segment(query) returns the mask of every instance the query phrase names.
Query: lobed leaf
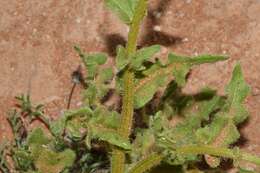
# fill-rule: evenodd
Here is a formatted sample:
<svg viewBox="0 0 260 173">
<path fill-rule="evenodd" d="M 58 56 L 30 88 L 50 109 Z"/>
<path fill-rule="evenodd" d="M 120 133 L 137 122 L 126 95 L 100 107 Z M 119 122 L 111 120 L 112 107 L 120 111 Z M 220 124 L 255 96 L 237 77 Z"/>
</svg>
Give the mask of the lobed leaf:
<svg viewBox="0 0 260 173">
<path fill-rule="evenodd" d="M 232 78 L 226 88 L 226 92 L 228 97 L 222 111 L 222 117 L 218 116 L 214 119 L 210 126 L 204 128 L 197 131 L 197 134 L 200 140 L 210 144 L 214 146 L 222 146 L 227 147 L 231 144 L 237 141 L 240 136 L 238 131 L 236 125 L 244 121 L 248 117 L 248 113 L 244 107 L 243 102 L 250 90 L 249 86 L 246 83 L 243 77 L 241 67 L 238 63 L 234 69 Z M 219 165 L 219 159 L 214 157 L 206 156 L 207 163 L 213 167 Z"/>
<path fill-rule="evenodd" d="M 243 103 L 245 99 L 249 93 L 250 92 L 250 88 L 245 81 L 243 76 L 240 64 L 237 64 L 234 69 L 233 72 L 232 78 L 230 82 L 227 86 L 226 88 L 226 92 L 228 96 L 227 103 L 227 109 L 229 109 L 229 113 L 232 118 L 233 118 L 235 123 L 237 124 L 242 122 L 247 118 L 248 114 L 248 113 L 243 104 Z"/>
<path fill-rule="evenodd" d="M 209 144 L 220 147 L 226 147 L 231 144 L 235 142 L 240 136 L 238 131 L 235 125 L 229 117 L 224 115 L 219 115 L 215 117 L 211 124 L 205 127 L 198 130 L 197 129 L 196 136 L 197 136 L 199 141 L 203 144 Z"/>
<path fill-rule="evenodd" d="M 77 46 L 74 47 L 74 48 L 78 53 L 87 70 L 87 79 L 93 79 L 96 75 L 98 71 L 98 66 L 101 65 L 105 64 L 107 60 L 107 58 L 105 54 L 101 53 L 86 54 Z"/>
<path fill-rule="evenodd" d="M 203 144 L 209 144 L 216 147 L 227 147 L 231 144 L 232 144 L 239 139 L 240 135 L 233 121 L 226 115 L 227 116 L 221 115 L 223 116 L 218 116 L 214 119 L 210 125 L 198 130 L 196 133 L 197 136 L 199 141 Z M 220 163 L 220 159 L 216 157 L 205 155 L 205 159 L 208 164 L 212 167 L 217 167 Z"/>
<path fill-rule="evenodd" d="M 145 77 L 142 78 L 137 82 L 138 84 L 135 89 L 135 97 L 134 102 L 137 109 L 142 107 L 153 98 L 154 93 L 155 94 L 159 87 L 167 85 L 170 81 L 168 81 L 172 75 L 174 76 L 174 80 L 176 81 L 178 85 L 183 86 L 186 82 L 186 77 L 192 66 L 195 65 L 206 63 L 210 63 L 227 59 L 227 57 L 223 56 L 217 56 L 203 55 L 191 58 L 189 57 L 179 56 L 172 53 L 168 55 L 168 61 L 169 61 L 167 65 L 163 65 L 158 62 L 157 62 L 148 69 L 142 72 Z M 157 52 L 154 50 L 158 50 L 158 48 L 152 50 L 152 53 Z"/>
<path fill-rule="evenodd" d="M 186 82 L 186 77 L 192 66 L 207 63 L 213 63 L 219 61 L 227 60 L 228 58 L 227 56 L 213 55 L 202 55 L 196 56 L 191 58 L 191 57 L 177 55 L 173 53 L 170 53 L 168 57 L 169 63 L 175 63 L 179 65 L 175 68 L 173 69 L 173 73 L 176 81 L 180 86 L 184 86 L 184 85 Z"/>
</svg>

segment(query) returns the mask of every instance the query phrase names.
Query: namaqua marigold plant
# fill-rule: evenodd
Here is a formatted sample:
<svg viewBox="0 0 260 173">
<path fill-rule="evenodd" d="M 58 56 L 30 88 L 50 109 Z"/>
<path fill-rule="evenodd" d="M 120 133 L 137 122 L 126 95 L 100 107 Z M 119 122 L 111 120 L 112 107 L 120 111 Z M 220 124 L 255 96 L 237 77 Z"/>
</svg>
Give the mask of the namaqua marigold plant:
<svg viewBox="0 0 260 173">
<path fill-rule="evenodd" d="M 106 63 L 107 57 L 104 53 L 84 53 L 78 46 L 74 47 L 82 60 L 86 69 L 86 75 L 83 82 L 85 88 L 83 92 L 84 105 L 78 109 L 64 111 L 57 120 L 50 120 L 44 113 L 41 105 L 37 106 L 32 105 L 28 96 L 22 96 L 17 98 L 20 102 L 20 109 L 11 111 L 8 119 L 13 130 L 15 140 L 11 143 L 2 144 L 0 151 L 0 168 L 3 173 L 17 172 L 30 173 L 77 173 L 100 172 L 123 173 L 142 173 L 151 171 L 156 167 L 162 165 L 172 165 L 170 172 L 204 173 L 209 172 L 226 172 L 221 170 L 220 164 L 225 158 L 233 160 L 234 167 L 238 167 L 238 172 L 243 173 L 251 171 L 240 168 L 240 161 L 246 161 L 260 166 L 260 158 L 243 152 L 232 145 L 241 137 L 236 125 L 244 122 L 249 115 L 243 103 L 250 90 L 243 77 L 240 65 L 236 65 L 233 71 L 233 75 L 229 83 L 226 87 L 226 96 L 218 96 L 214 90 L 206 88 L 196 95 L 186 95 L 181 92 L 181 88 L 185 85 L 187 75 L 193 66 L 225 60 L 229 57 L 216 55 L 201 55 L 193 57 L 176 55 L 175 53 L 169 53 L 167 63 L 153 57 L 160 51 L 160 44 L 137 49 L 137 41 L 139 28 L 147 11 L 147 0 L 105 0 L 105 4 L 130 28 L 126 46 L 118 45 L 115 68 L 100 67 Z M 29 132 L 24 122 L 29 122 L 39 118 L 45 125 L 50 133 L 45 134 L 46 129 L 36 128 Z M 112 104 L 105 104 L 111 94 L 120 96 L 122 105 L 121 109 Z M 160 98 L 153 99 L 160 88 Z M 205 163 L 209 166 L 203 168 L 197 165 Z M 7 161 L 8 157 L 12 159 L 11 163 Z"/>
</svg>

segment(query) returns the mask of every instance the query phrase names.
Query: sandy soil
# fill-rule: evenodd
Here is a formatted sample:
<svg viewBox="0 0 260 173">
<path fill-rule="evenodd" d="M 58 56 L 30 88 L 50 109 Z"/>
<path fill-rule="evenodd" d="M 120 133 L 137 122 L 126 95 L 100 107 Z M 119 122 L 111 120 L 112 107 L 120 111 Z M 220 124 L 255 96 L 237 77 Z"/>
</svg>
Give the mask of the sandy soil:
<svg viewBox="0 0 260 173">
<path fill-rule="evenodd" d="M 0 104 L 0 142 L 6 138 L 10 138 L 10 129 L 5 119 L 6 113 L 14 103 L 14 96 L 23 93 L 29 93 L 35 103 L 42 103 L 46 105 L 48 114 L 55 116 L 63 109 L 65 109 L 71 87 L 71 73 L 80 65 L 80 59 L 73 50 L 73 45 L 79 45 L 88 52 L 105 51 L 113 58 L 116 45 L 125 42 L 128 28 L 124 25 L 104 7 L 102 0 L 62 0 L 58 1 L 54 0 L 37 1 L 31 0 L 12 0 L 8 1 L 0 0 Z M 218 89 L 221 94 L 224 90 L 224 86 L 230 78 L 233 66 L 238 60 L 242 65 L 245 76 L 252 89 L 252 93 L 246 103 L 252 115 L 247 124 L 242 128 L 242 132 L 247 140 L 243 144 L 244 149 L 260 155 L 260 119 L 258 113 L 260 109 L 260 35 L 260 0 L 150 0 L 149 15 L 144 24 L 140 41 L 140 45 L 161 44 L 166 48 L 181 54 L 194 55 L 203 53 L 222 54 L 230 54 L 230 60 L 211 65 L 204 65 L 194 69 L 185 91 L 192 93 L 196 92 L 200 88 L 206 85 Z M 80 87 L 77 87 L 72 102 L 73 106 L 80 106 Z"/>
</svg>

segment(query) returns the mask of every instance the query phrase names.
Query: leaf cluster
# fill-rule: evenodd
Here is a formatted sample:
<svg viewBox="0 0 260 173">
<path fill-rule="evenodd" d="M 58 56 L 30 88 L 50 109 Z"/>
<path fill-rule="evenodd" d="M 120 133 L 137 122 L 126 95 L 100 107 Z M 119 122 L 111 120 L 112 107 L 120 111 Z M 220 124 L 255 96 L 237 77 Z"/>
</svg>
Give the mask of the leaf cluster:
<svg viewBox="0 0 260 173">
<path fill-rule="evenodd" d="M 74 47 L 81 59 L 86 71 L 83 81 L 85 87 L 83 91 L 83 99 L 84 103 L 81 108 L 65 111 L 55 120 L 51 120 L 44 114 L 42 106 L 33 106 L 27 96 L 17 97 L 21 109 L 13 111 L 8 119 L 15 135 L 15 143 L 8 149 L 0 149 L 0 169 L 5 173 L 9 173 L 8 164 L 5 159 L 7 154 L 11 156 L 17 171 L 28 173 L 64 173 L 75 172 L 80 173 L 100 171 L 109 172 L 109 160 L 115 148 L 126 155 L 125 173 L 140 173 L 151 171 L 157 166 L 167 165 L 171 167 L 171 171 L 192 173 L 190 172 L 222 172 L 220 165 L 227 158 L 232 159 L 234 166 L 240 169 L 240 173 L 251 172 L 238 167 L 241 160 L 250 161 L 260 165 L 259 158 L 245 154 L 232 145 L 241 137 L 237 126 L 247 120 L 248 112 L 243 104 L 250 90 L 243 77 L 241 66 L 238 62 L 233 71 L 232 77 L 226 88 L 226 93 L 222 96 L 217 95 L 215 90 L 208 88 L 202 89 L 198 94 L 192 95 L 183 94 L 182 89 L 187 81 L 187 77 L 192 68 L 202 64 L 228 60 L 228 56 L 216 55 L 208 55 L 188 56 L 178 55 L 172 52 L 165 57 L 158 57 L 161 49 L 160 44 L 142 48 L 130 54 L 126 47 L 118 45 L 114 68 L 106 66 L 108 57 L 103 53 L 85 53 L 78 45 Z M 113 105 L 107 105 L 106 102 L 110 100 L 112 94 L 121 99 L 125 95 L 128 83 L 122 79 L 127 72 L 131 72 L 134 76 L 133 100 L 128 100 L 133 102 L 136 122 L 131 131 L 130 138 L 126 138 L 119 132 L 123 117 L 119 114 L 122 110 Z M 137 15 L 138 0 L 105 0 L 106 5 L 126 24 L 131 26 L 138 17 L 144 17 L 144 11 Z M 41 120 L 48 128 L 35 128 L 31 131 L 27 130 L 23 119 L 27 117 L 31 121 L 37 119 Z M 207 164 L 209 169 L 200 169 L 197 165 L 203 163 Z M 132 34 L 137 34 L 130 31 L 129 37 L 130 41 Z M 168 59 L 162 63 L 161 58 Z"/>
<path fill-rule="evenodd" d="M 15 109 L 9 113 L 8 120 L 12 128 L 15 140 L 9 144 L 1 144 L 0 153 L 0 170 L 4 173 L 18 172 L 21 173 L 43 173 L 47 172 L 49 173 L 88 172 L 92 172 L 101 167 L 104 167 L 108 162 L 106 155 L 101 152 L 97 152 L 93 149 L 87 148 L 85 144 L 79 138 L 82 133 L 78 131 L 77 127 L 78 123 L 77 120 L 82 118 L 82 114 L 85 115 L 90 109 L 84 108 L 78 110 L 65 112 L 58 120 L 51 120 L 44 114 L 42 106 L 36 106 L 35 107 L 31 104 L 30 97 L 22 95 L 16 99 L 19 101 L 18 107 L 21 109 Z M 36 118 L 41 121 L 46 126 L 31 128 L 28 122 Z M 8 161 L 9 156 L 12 160 L 12 162 Z M 41 112 L 37 108 L 41 107 Z"/>
</svg>

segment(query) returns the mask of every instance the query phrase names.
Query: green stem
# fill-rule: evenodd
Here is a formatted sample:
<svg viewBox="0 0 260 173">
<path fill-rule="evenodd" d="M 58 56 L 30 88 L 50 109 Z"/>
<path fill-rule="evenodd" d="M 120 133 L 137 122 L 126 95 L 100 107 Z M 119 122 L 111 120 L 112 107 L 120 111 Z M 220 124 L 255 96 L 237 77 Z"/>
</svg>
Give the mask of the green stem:
<svg viewBox="0 0 260 173">
<path fill-rule="evenodd" d="M 260 158 L 247 153 L 239 152 L 236 150 L 234 150 L 226 148 L 218 148 L 210 146 L 204 145 L 202 146 L 187 146 L 176 149 L 177 152 L 181 154 L 206 154 L 216 156 L 229 158 L 234 159 L 244 160 L 255 164 L 258 165 L 260 165 Z"/>
<path fill-rule="evenodd" d="M 123 137 L 128 138 L 131 132 L 133 117 L 134 105 L 133 107 L 134 93 L 134 73 L 129 67 L 125 72 L 123 77 L 124 95 L 123 93 L 122 117 L 121 124 L 119 130 L 119 132 Z M 137 40 L 141 22 L 145 15 L 145 14 L 147 7 L 147 0 L 139 0 L 139 1 L 135 10 L 135 14 L 134 14 L 132 22 L 130 26 L 130 30 L 128 36 L 128 41 L 126 51 L 127 49 L 127 57 L 125 58 L 129 58 L 136 52 L 137 46 Z M 114 148 L 112 154 L 112 161 L 111 165 L 112 173 L 124 173 L 125 165 L 125 153 L 121 150 L 117 148 Z"/>
<path fill-rule="evenodd" d="M 255 164 L 258 165 L 260 165 L 260 158 L 256 156 L 246 153 L 242 153 L 242 155 L 241 159 Z"/>
<path fill-rule="evenodd" d="M 163 156 L 159 154 L 153 154 L 149 156 L 145 159 L 140 161 L 132 168 L 127 172 L 130 173 L 142 173 L 146 172 L 152 168 L 158 165 L 159 165 L 163 158 Z"/>
</svg>

